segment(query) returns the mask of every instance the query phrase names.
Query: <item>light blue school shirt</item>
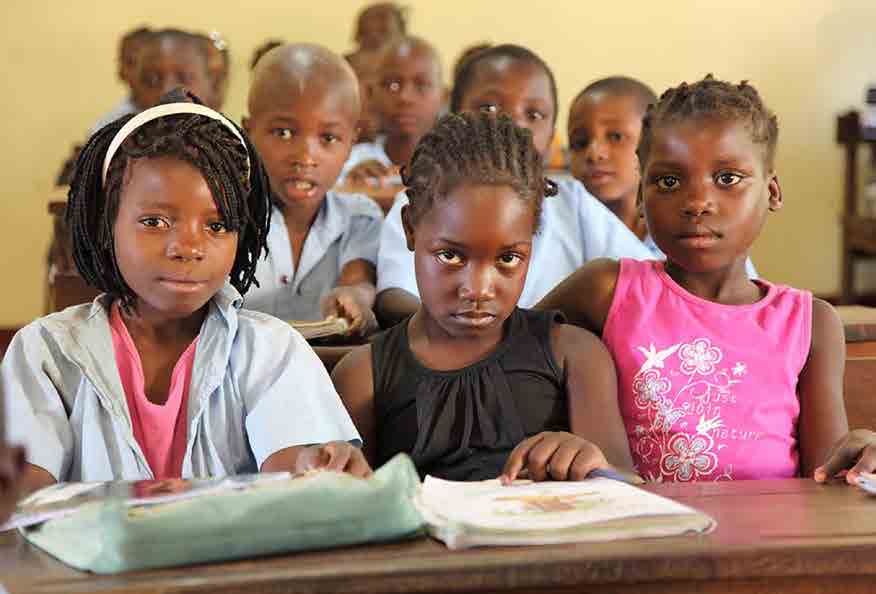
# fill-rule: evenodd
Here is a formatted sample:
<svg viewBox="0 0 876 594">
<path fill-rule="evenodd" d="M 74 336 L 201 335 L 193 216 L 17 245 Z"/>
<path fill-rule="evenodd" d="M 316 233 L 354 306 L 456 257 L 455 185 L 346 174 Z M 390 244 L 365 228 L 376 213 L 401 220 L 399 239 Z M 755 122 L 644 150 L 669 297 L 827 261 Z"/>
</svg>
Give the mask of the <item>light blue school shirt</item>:
<svg viewBox="0 0 876 594">
<path fill-rule="evenodd" d="M 651 251 L 653 259 L 660 260 L 665 260 L 667 255 L 658 247 L 649 232 L 643 240 L 644 245 Z M 748 257 L 745 264 L 747 276 L 751 279 L 758 279 L 759 277 L 751 259 Z"/>
<path fill-rule="evenodd" d="M 599 257 L 645 259 L 652 259 L 651 254 L 638 238 L 604 205 L 588 193 L 581 183 L 569 177 L 557 178 L 558 195 L 544 199 L 540 227 L 534 238 L 530 264 L 522 294 L 518 302 L 519 307 L 532 307 L 558 284 L 586 262 Z M 401 208 L 408 203 L 407 195 L 400 193 L 382 226 L 378 259 L 378 292 L 390 288 L 401 288 L 419 297 L 415 276 L 413 252 L 407 249 L 401 219 Z"/>
<path fill-rule="evenodd" d="M 197 343 L 186 414 L 188 439 L 181 474 L 186 478 L 256 472 L 270 455 L 287 447 L 338 440 L 359 442 L 359 435 L 338 396 L 322 363 L 300 334 L 285 323 L 268 315 L 240 309 L 242 298 L 234 288 L 227 284 L 211 301 Z M 101 295 L 91 304 L 78 305 L 34 321 L 15 335 L 0 367 L 0 380 L 8 425 L 8 440 L 26 445 L 28 462 L 43 468 L 59 481 L 139 480 L 155 478 L 134 436 L 128 408 L 116 363 L 108 318 L 109 296 Z"/>
<path fill-rule="evenodd" d="M 387 167 L 392 167 L 393 163 L 385 151 L 386 136 L 381 135 L 376 138 L 374 142 L 358 143 L 353 146 L 350 155 L 344 165 L 337 181 L 339 185 L 343 183 L 349 171 L 362 162 L 374 160 Z"/>
<path fill-rule="evenodd" d="M 95 123 L 90 132 L 92 135 L 99 130 L 108 124 L 126 115 L 137 113 L 141 111 L 136 105 L 131 97 L 129 96 L 115 106 L 112 110 L 105 114 Z"/>
<path fill-rule="evenodd" d="M 345 264 L 360 258 L 376 265 L 378 245 L 383 212 L 373 200 L 362 195 L 342 194 L 329 190 L 306 237 L 296 270 L 293 263 L 292 248 L 285 220 L 278 207 L 273 208 L 270 228 L 267 237 L 268 255 L 258 262 L 256 274 L 260 286 L 251 286 L 245 298 L 245 308 L 270 314 L 285 320 L 303 320 L 312 321 L 322 319 L 320 300 L 335 287 Z"/>
</svg>

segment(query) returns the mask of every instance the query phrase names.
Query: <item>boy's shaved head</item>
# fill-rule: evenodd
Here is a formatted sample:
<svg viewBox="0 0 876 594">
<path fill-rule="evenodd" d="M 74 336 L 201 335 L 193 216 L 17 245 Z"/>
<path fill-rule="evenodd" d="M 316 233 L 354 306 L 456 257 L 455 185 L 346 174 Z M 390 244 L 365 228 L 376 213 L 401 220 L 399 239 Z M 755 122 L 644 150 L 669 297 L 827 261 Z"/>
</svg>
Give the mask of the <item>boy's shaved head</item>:
<svg viewBox="0 0 876 594">
<path fill-rule="evenodd" d="M 614 76 L 597 80 L 591 83 L 578 94 L 573 102 L 574 105 L 580 98 L 586 95 L 591 95 L 602 94 L 614 96 L 624 96 L 635 97 L 643 115 L 646 112 L 649 105 L 653 105 L 657 103 L 657 98 L 653 90 L 643 83 L 633 78 L 622 76 Z"/>
<path fill-rule="evenodd" d="M 428 42 L 420 37 L 412 36 L 403 36 L 389 43 L 381 52 L 381 56 L 379 60 L 378 73 L 384 68 L 384 65 L 394 60 L 402 59 L 412 56 L 427 56 L 434 65 L 435 69 L 434 73 L 437 81 L 442 81 L 442 66 L 440 57 L 436 49 Z"/>
<path fill-rule="evenodd" d="M 353 118 L 358 118 L 360 107 L 359 87 L 356 75 L 346 60 L 321 46 L 310 44 L 288 44 L 273 49 L 260 58 L 253 72 L 248 99 L 248 108 L 250 116 L 255 116 L 264 110 L 272 108 L 285 97 L 292 97 L 311 92 L 324 93 L 341 93 L 344 97 L 344 103 L 348 105 Z"/>
</svg>

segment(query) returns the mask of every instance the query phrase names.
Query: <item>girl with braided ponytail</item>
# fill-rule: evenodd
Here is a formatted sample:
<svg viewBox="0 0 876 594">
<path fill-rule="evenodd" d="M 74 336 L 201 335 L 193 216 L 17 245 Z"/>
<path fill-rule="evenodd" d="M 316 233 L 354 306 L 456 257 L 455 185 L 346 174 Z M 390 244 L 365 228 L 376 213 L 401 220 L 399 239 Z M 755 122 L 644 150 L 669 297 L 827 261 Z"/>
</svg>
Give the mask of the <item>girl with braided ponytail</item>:
<svg viewBox="0 0 876 594">
<path fill-rule="evenodd" d="M 541 159 L 529 131 L 518 127 L 506 116 L 466 113 L 446 116 L 419 143 L 403 176 L 410 197 L 402 215 L 408 248 L 412 250 L 421 304 L 414 314 L 340 361 L 332 376 L 365 442 L 364 449 L 372 464 L 381 464 L 400 451 L 410 454 L 421 473 L 459 480 L 477 480 L 501 476 L 510 481 L 525 468 L 533 479 L 581 479 L 594 469 L 613 464 L 627 470 L 631 463 L 617 405 L 614 367 L 605 349 L 593 334 L 565 324 L 555 313 L 524 310 L 516 306 L 525 282 L 543 199 L 556 193 L 556 185 L 544 179 Z"/>
<path fill-rule="evenodd" d="M 27 490 L 55 482 L 214 476 L 264 470 L 300 470 L 322 464 L 360 474 L 371 472 L 360 452 L 349 444 L 360 439 L 319 360 L 300 335 L 276 318 L 240 309 L 243 295 L 253 283 L 257 260 L 264 254 L 270 211 L 265 173 L 258 156 L 244 133 L 220 114 L 175 92 L 167 102 L 110 124 L 93 135 L 79 157 L 69 196 L 68 213 L 77 268 L 86 282 L 104 292 L 95 300 L 34 321 L 15 336 L 0 369 L 10 439 L 27 447 Z"/>
<path fill-rule="evenodd" d="M 636 468 L 646 480 L 680 482 L 805 477 L 823 481 L 848 468 L 847 481 L 854 482 L 859 472 L 876 469 L 876 434 L 860 429 L 849 434 L 843 400 L 844 339 L 841 325 L 834 308 L 805 291 L 747 277 L 747 255 L 770 213 L 782 207 L 782 194 L 774 161 L 778 132 L 777 120 L 750 83 L 734 84 L 709 77 L 667 90 L 646 114 L 638 147 L 641 178 L 638 201 L 654 240 L 667 257 L 663 261 L 597 260 L 587 264 L 545 297 L 538 307 L 563 311 L 571 320 L 601 334 L 618 368 L 620 406 Z"/>
</svg>

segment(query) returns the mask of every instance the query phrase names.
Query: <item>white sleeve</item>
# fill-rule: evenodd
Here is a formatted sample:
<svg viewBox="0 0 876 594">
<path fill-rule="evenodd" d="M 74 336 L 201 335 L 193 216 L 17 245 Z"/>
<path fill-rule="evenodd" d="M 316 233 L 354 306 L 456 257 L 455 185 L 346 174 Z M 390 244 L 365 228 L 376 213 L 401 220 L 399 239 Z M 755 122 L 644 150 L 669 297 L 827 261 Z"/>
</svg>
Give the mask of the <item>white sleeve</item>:
<svg viewBox="0 0 876 594">
<path fill-rule="evenodd" d="M 246 407 L 245 424 L 249 442 L 259 468 L 273 453 L 292 446 L 315 444 L 338 440 L 361 444 L 360 436 L 335 389 L 323 364 L 301 335 L 279 320 L 257 312 L 241 311 L 239 328 L 232 357 L 240 392 Z"/>
<path fill-rule="evenodd" d="M 377 276 L 377 292 L 392 288 L 401 288 L 415 296 L 419 297 L 415 273 L 413 252 L 408 250 L 401 220 L 401 208 L 409 203 L 405 193 L 399 193 L 381 228 L 378 253 Z"/>
<path fill-rule="evenodd" d="M 629 258 L 640 260 L 654 259 L 653 254 L 623 222 L 598 200 L 583 190 L 580 194 L 579 211 L 579 221 L 583 243 L 583 257 L 584 261 L 605 257 L 614 259 Z"/>
<path fill-rule="evenodd" d="M 6 437 L 10 443 L 25 446 L 27 462 L 47 470 L 58 482 L 66 479 L 72 464 L 74 441 L 73 431 L 61 397 L 48 373 L 55 365 L 50 351 L 37 326 L 31 324 L 16 334 L 4 356 L 0 370 L 0 403 L 4 408 L 6 423 Z"/>
</svg>

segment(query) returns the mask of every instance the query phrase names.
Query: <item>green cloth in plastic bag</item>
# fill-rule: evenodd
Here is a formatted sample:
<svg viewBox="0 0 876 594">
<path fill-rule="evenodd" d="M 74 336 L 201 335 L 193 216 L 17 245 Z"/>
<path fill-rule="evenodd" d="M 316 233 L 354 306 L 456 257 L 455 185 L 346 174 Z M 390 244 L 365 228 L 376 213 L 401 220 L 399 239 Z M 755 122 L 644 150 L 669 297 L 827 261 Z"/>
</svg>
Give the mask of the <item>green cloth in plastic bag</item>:
<svg viewBox="0 0 876 594">
<path fill-rule="evenodd" d="M 405 538 L 422 532 L 423 520 L 412 501 L 420 482 L 412 460 L 400 453 L 365 480 L 334 472 L 322 472 L 244 492 L 218 494 L 146 508 L 128 507 L 117 499 L 84 506 L 80 512 L 20 531 L 27 540 L 65 563 L 79 569 L 105 574 L 132 570 L 236 559 L 274 553 L 316 549 Z"/>
</svg>

